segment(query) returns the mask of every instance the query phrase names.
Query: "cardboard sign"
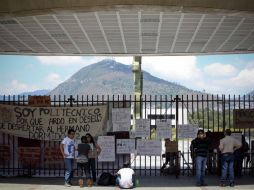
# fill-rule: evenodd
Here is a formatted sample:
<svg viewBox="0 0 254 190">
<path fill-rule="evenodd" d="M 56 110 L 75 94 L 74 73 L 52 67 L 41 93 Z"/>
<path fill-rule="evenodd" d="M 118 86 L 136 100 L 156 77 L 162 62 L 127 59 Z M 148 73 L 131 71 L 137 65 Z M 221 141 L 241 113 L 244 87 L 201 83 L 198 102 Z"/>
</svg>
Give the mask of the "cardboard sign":
<svg viewBox="0 0 254 190">
<path fill-rule="evenodd" d="M 166 152 L 178 152 L 178 142 L 174 141 L 165 141 L 165 146 L 166 150 L 165 148 Z"/>
<path fill-rule="evenodd" d="M 254 109 L 234 109 L 233 112 L 233 120 L 234 128 L 254 128 Z"/>
<path fill-rule="evenodd" d="M 101 148 L 101 152 L 99 156 L 98 157 L 98 161 L 103 162 L 114 162 L 115 160 L 115 136 L 99 136 L 98 139 L 98 144 Z"/>
<path fill-rule="evenodd" d="M 199 128 L 199 126 L 194 124 L 195 125 L 191 124 L 186 124 L 182 125 L 178 125 L 178 137 L 181 138 L 196 138 L 197 136 L 197 132 Z"/>
<path fill-rule="evenodd" d="M 242 146 L 242 133 L 240 132 L 232 132 L 231 135 L 233 137 L 241 143 Z"/>
<path fill-rule="evenodd" d="M 150 135 L 150 120 L 148 119 L 137 119 L 136 122 L 135 136 L 138 137 L 149 137 Z"/>
<path fill-rule="evenodd" d="M 117 139 L 117 154 L 126 154 L 135 153 L 135 139 Z"/>
<path fill-rule="evenodd" d="M 112 111 L 112 117 L 113 131 L 128 131 L 130 130 L 131 122 L 131 109 L 129 108 L 113 108 Z"/>
<path fill-rule="evenodd" d="M 150 140 L 138 139 L 137 142 L 137 153 L 140 155 L 161 155 L 162 150 L 161 141 L 157 140 Z"/>
<path fill-rule="evenodd" d="M 157 139 L 170 138 L 172 137 L 172 126 L 171 128 L 172 123 L 171 120 L 161 120 L 157 119 L 156 122 L 156 133 L 157 133 L 156 137 Z"/>
<path fill-rule="evenodd" d="M 28 98 L 28 102 L 29 106 L 45 107 L 46 107 L 49 106 L 47 107 L 51 106 L 51 100 L 50 96 L 29 96 Z"/>
<path fill-rule="evenodd" d="M 41 140 L 45 140 L 60 141 L 67 135 L 67 131 L 72 127 L 76 132 L 75 139 L 79 139 L 87 133 L 90 133 L 94 136 L 103 135 L 105 130 L 106 116 L 106 105 L 101 106 L 97 106 L 67 107 L 34 107 L 22 106 L 6 105 L 0 104 L 0 132 L 9 134 L 25 138 Z"/>
</svg>

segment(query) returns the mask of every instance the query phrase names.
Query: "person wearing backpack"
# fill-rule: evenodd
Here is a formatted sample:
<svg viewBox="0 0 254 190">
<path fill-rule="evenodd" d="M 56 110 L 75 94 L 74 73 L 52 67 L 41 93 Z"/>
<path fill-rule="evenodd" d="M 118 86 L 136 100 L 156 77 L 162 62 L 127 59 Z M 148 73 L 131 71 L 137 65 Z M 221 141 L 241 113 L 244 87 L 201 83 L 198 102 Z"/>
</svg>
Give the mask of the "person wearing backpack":
<svg viewBox="0 0 254 190">
<path fill-rule="evenodd" d="M 125 162 L 122 169 L 121 169 L 117 172 L 116 185 L 117 185 L 122 189 L 130 189 L 134 187 L 135 181 L 135 174 L 134 170 L 130 168 L 130 165 L 127 161 L 126 164 Z"/>
<path fill-rule="evenodd" d="M 85 174 L 87 181 L 88 186 L 91 186 L 92 183 L 90 182 L 91 180 L 91 176 L 90 176 L 88 160 L 88 155 L 91 149 L 89 144 L 87 142 L 87 138 L 84 136 L 81 137 L 81 142 L 78 146 L 77 151 L 78 149 L 78 155 L 76 161 L 77 159 L 77 167 L 79 171 L 80 169 L 80 176 L 79 183 L 80 187 L 83 187 L 84 182 L 83 177 L 83 172 L 85 172 Z"/>
</svg>

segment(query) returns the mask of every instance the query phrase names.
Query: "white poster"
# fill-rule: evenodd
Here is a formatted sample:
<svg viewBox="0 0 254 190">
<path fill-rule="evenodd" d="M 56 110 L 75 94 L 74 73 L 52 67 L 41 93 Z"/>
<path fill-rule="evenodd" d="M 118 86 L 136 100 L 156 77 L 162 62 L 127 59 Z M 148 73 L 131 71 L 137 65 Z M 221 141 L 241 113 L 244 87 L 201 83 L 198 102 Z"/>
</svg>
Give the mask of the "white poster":
<svg viewBox="0 0 254 190">
<path fill-rule="evenodd" d="M 103 162 L 114 162 L 115 160 L 115 136 L 100 136 L 99 135 L 97 143 L 101 148 L 101 152 L 98 157 L 98 161 Z"/>
<path fill-rule="evenodd" d="M 138 139 L 137 142 L 137 153 L 140 155 L 161 155 L 162 149 L 161 141 L 159 140 L 150 140 Z"/>
<path fill-rule="evenodd" d="M 129 108 L 113 108 L 112 111 L 112 117 L 113 131 L 128 131 L 130 130 L 131 122 L 131 109 Z"/>
<path fill-rule="evenodd" d="M 170 138 L 171 140 L 172 134 L 172 129 L 171 124 L 172 126 L 172 121 L 170 120 L 165 120 L 167 119 L 161 120 L 157 119 L 156 122 L 156 130 L 157 136 L 156 134 L 157 139 Z"/>
<path fill-rule="evenodd" d="M 196 138 L 197 136 L 197 134 L 199 127 L 197 124 L 186 124 L 182 125 L 178 125 L 178 138 Z"/>
<path fill-rule="evenodd" d="M 242 133 L 240 132 L 235 132 L 231 133 L 231 136 L 235 138 L 237 140 L 242 144 Z"/>
<path fill-rule="evenodd" d="M 137 119 L 136 122 L 135 136 L 138 137 L 149 137 L 150 135 L 150 120 L 148 119 Z"/>
<path fill-rule="evenodd" d="M 117 154 L 126 154 L 135 153 L 135 139 L 117 139 Z"/>
</svg>

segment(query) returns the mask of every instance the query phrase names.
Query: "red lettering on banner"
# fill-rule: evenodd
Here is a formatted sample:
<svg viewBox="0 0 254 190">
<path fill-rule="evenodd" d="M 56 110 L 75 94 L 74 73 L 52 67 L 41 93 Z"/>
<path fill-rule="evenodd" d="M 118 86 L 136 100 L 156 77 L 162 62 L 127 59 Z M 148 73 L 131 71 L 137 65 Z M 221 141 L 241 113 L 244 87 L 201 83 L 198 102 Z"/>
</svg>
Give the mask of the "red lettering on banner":
<svg viewBox="0 0 254 190">
<path fill-rule="evenodd" d="M 5 161 L 10 159 L 10 146 L 8 145 L 0 145 L 0 160 L 3 161 L 1 160 Z"/>
<path fill-rule="evenodd" d="M 40 163 L 40 147 L 19 147 L 19 160 L 24 164 L 28 164 L 35 165 Z"/>
<path fill-rule="evenodd" d="M 61 152 L 59 148 L 54 148 L 46 147 L 44 153 L 45 162 L 55 162 L 62 161 L 63 159 Z"/>
</svg>

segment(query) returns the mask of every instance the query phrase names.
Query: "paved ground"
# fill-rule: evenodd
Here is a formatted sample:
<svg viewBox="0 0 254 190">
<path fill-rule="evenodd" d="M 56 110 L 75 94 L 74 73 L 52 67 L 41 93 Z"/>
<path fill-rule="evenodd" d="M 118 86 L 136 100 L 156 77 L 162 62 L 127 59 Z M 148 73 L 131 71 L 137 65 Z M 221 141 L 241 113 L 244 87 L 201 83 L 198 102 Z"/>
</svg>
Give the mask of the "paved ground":
<svg viewBox="0 0 254 190">
<path fill-rule="evenodd" d="M 189 177 L 181 176 L 178 180 L 173 176 L 163 176 L 159 177 L 144 177 L 140 178 L 140 186 L 135 189 L 146 190 L 163 190 L 167 189 L 172 190 L 177 190 L 181 189 L 188 190 L 200 190 L 200 189 L 204 190 L 227 189 L 250 189 L 254 190 L 254 177 L 247 176 L 236 180 L 236 186 L 233 188 L 228 187 L 222 188 L 218 186 L 219 182 L 218 177 L 211 176 L 207 176 L 207 184 L 210 186 L 204 187 L 196 187 L 195 184 L 194 177 Z M 73 181 L 75 184 L 71 187 L 67 187 L 63 186 L 63 178 L 36 178 L 12 177 L 7 178 L 0 178 L 0 190 L 65 190 L 69 189 L 70 190 L 81 189 L 77 184 L 77 179 Z M 113 187 L 94 186 L 90 188 L 86 187 L 82 188 L 83 189 L 106 190 L 115 190 L 119 188 Z"/>
</svg>

